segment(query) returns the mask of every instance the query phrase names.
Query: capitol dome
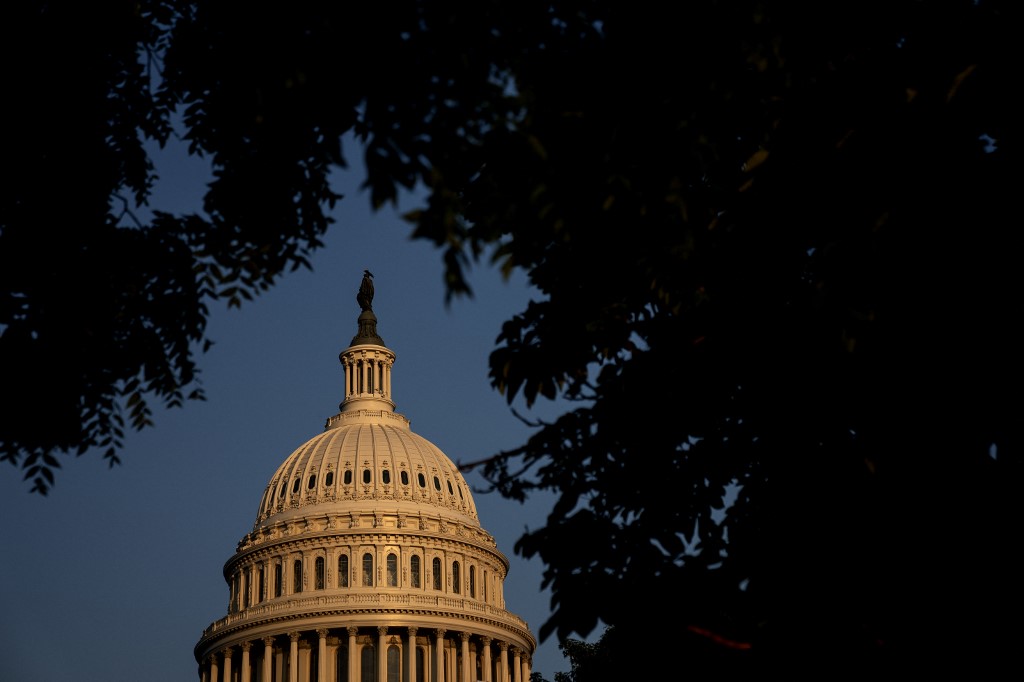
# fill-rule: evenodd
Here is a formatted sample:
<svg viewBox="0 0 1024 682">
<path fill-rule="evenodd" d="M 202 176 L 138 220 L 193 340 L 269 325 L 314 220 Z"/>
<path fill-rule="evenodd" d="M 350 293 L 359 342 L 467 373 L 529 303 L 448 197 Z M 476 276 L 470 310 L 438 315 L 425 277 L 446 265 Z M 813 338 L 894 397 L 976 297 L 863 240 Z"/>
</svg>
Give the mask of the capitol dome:
<svg viewBox="0 0 1024 682">
<path fill-rule="evenodd" d="M 524 620 L 506 610 L 503 585 L 510 564 L 479 520 L 469 485 L 453 462 L 434 444 L 411 431 L 409 420 L 394 411 L 390 377 L 396 357 L 379 336 L 372 306 L 372 275 L 366 274 L 357 299 L 362 308 L 355 337 L 340 356 L 345 382 L 340 412 L 327 420 L 325 430 L 296 448 L 270 477 L 259 504 L 253 529 L 243 537 L 223 569 L 229 592 L 229 614 L 207 627 L 195 648 L 201 682 L 528 682 L 536 641 Z"/>
</svg>

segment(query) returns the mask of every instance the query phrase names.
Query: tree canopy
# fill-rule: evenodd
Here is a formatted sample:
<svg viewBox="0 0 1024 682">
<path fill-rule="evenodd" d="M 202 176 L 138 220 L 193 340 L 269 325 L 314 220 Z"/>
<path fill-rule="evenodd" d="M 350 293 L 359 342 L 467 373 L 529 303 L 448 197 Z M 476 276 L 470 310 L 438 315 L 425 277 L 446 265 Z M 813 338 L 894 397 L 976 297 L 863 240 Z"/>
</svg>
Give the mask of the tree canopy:
<svg viewBox="0 0 1024 682">
<path fill-rule="evenodd" d="M 227 3 L 145 1 L 85 7 L 31 2 L 2 9 L 7 86 L 19 105 L 4 108 L 5 130 L 18 131 L 2 161 L 8 182 L 0 204 L 0 277 L 4 278 L 0 359 L 11 402 L 3 424 L 3 454 L 45 493 L 60 452 L 107 444 L 114 459 L 125 422 L 145 427 L 153 398 L 172 405 L 194 396 L 195 357 L 211 299 L 246 300 L 304 261 L 331 223 L 328 173 L 346 162 L 339 138 L 352 133 L 362 143 L 373 205 L 393 202 L 401 188 L 424 187 L 426 204 L 408 215 L 412 233 L 440 247 L 451 296 L 468 292 L 462 268 L 485 255 L 505 272 L 521 268 L 544 296 L 505 324 L 491 359 L 491 382 L 510 400 L 568 399 L 573 407 L 526 442 L 479 465 L 501 494 L 524 501 L 537 488 L 559 495 L 545 526 L 523 535 L 515 551 L 543 559 L 554 603 L 540 636 L 587 634 L 604 621 L 638 647 L 670 610 L 672 629 L 715 645 L 689 647 L 691 670 L 779 664 L 786 670 L 851 671 L 964 661 L 994 666 L 1010 658 L 1022 629 L 998 616 L 1019 607 L 1021 562 L 1011 544 L 1021 515 L 1021 358 L 1014 341 L 1024 317 L 1013 214 L 1020 147 L 1012 3 L 999 1 L 794 3 L 710 0 L 652 6 L 597 0 L 447 5 L 425 2 L 304 5 L 266 14 Z M 133 223 L 131 209 L 144 203 L 155 179 L 142 142 L 166 142 L 178 113 L 191 151 L 209 158 L 216 174 L 200 211 Z M 66 181 L 67 163 L 86 159 L 94 166 L 81 183 Z M 32 418 L 46 402 L 46 429 Z"/>
</svg>

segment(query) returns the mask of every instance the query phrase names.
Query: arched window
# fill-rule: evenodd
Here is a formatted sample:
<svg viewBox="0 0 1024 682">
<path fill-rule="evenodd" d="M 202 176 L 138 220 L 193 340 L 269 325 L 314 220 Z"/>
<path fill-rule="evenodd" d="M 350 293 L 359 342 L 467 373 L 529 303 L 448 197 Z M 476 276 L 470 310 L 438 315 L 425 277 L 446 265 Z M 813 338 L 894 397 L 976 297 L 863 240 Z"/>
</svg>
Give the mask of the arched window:
<svg viewBox="0 0 1024 682">
<path fill-rule="evenodd" d="M 460 565 L 458 561 L 454 561 L 452 565 L 453 593 L 460 593 Z"/>
<path fill-rule="evenodd" d="M 258 569 L 258 590 L 256 596 L 256 602 L 259 603 L 265 599 L 265 569 L 262 564 Z"/>
<path fill-rule="evenodd" d="M 441 491 L 441 484 L 439 478 L 436 476 L 434 476 L 433 479 L 434 486 L 437 491 Z"/>
<path fill-rule="evenodd" d="M 323 557 L 317 557 L 315 561 L 315 589 L 319 590 L 325 588 L 325 561 Z"/>
<path fill-rule="evenodd" d="M 439 558 L 435 557 L 432 562 L 433 580 L 433 588 L 436 590 L 442 590 L 442 578 L 441 561 Z"/>
<path fill-rule="evenodd" d="M 387 682 L 400 682 L 401 678 L 401 657 L 399 647 L 395 645 L 390 645 L 387 651 Z"/>
<path fill-rule="evenodd" d="M 475 566 L 469 566 L 469 597 L 476 599 L 476 584 Z"/>
<path fill-rule="evenodd" d="M 387 586 L 392 587 L 398 587 L 398 577 L 397 556 L 393 553 L 387 554 L 386 565 L 386 576 Z"/>
<path fill-rule="evenodd" d="M 351 485 L 352 481 L 352 470 L 345 470 L 343 477 L 343 485 Z"/>
<path fill-rule="evenodd" d="M 316 481 L 316 475 L 314 474 L 310 476 L 308 480 L 307 489 L 312 489 L 315 487 Z"/>
<path fill-rule="evenodd" d="M 411 586 L 417 589 L 421 587 L 421 571 L 420 558 L 417 554 L 410 557 L 410 574 Z"/>
<path fill-rule="evenodd" d="M 283 582 L 283 569 L 281 563 L 274 564 L 274 597 L 276 598 L 282 596 Z"/>
<path fill-rule="evenodd" d="M 365 553 L 363 556 L 363 586 L 373 586 L 373 556 L 369 553 Z"/>
<path fill-rule="evenodd" d="M 298 559 L 293 562 L 293 593 L 300 593 L 302 590 L 302 561 Z"/>
<path fill-rule="evenodd" d="M 377 678 L 376 673 L 376 660 L 375 649 L 373 645 L 364 645 L 361 650 L 361 682 L 376 682 Z"/>
<path fill-rule="evenodd" d="M 417 479 L 419 486 L 419 487 L 424 488 L 426 487 L 426 483 L 424 474 L 422 473 L 418 473 L 417 475 Z"/>
<path fill-rule="evenodd" d="M 343 554 L 339 556 L 338 573 L 338 587 L 349 587 L 349 560 L 348 555 Z"/>
<path fill-rule="evenodd" d="M 250 604 L 250 585 L 249 572 L 245 571 L 241 575 L 240 587 L 242 595 L 242 608 L 248 608 Z"/>
<path fill-rule="evenodd" d="M 325 487 L 330 487 L 333 485 L 334 475 L 334 471 L 328 471 L 325 478 Z"/>
<path fill-rule="evenodd" d="M 387 468 L 382 471 L 382 480 L 383 484 L 388 485 L 390 484 L 391 477 L 390 476 L 390 472 Z"/>
<path fill-rule="evenodd" d="M 405 469 L 400 472 L 400 478 L 402 485 L 407 486 L 409 483 L 409 478 L 408 473 Z"/>
<path fill-rule="evenodd" d="M 292 492 L 293 494 L 298 492 L 299 490 L 300 482 L 299 478 L 296 478 L 293 483 Z"/>
<path fill-rule="evenodd" d="M 416 651 L 416 662 L 417 680 L 427 680 L 426 671 L 426 657 L 424 649 L 417 646 Z"/>
</svg>

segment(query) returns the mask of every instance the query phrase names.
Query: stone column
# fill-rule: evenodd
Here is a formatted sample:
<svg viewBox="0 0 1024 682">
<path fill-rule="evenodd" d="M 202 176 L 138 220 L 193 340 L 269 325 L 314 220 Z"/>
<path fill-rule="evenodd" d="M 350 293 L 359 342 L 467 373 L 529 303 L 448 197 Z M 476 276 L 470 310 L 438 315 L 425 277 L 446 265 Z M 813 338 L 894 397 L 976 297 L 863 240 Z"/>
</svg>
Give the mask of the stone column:
<svg viewBox="0 0 1024 682">
<path fill-rule="evenodd" d="M 509 682 L 508 673 L 508 642 L 500 641 L 498 643 L 500 652 L 499 663 L 499 679 L 495 682 Z"/>
<path fill-rule="evenodd" d="M 293 631 L 288 633 L 290 641 L 289 658 L 289 682 L 298 682 L 298 641 L 300 637 L 300 632 Z"/>
<path fill-rule="evenodd" d="M 348 678 L 350 682 L 355 682 L 360 679 L 358 675 L 359 671 L 357 666 L 359 659 L 356 650 L 356 636 L 358 628 L 353 626 L 347 627 L 348 639 L 348 669 L 349 673 Z"/>
<path fill-rule="evenodd" d="M 470 633 L 466 632 L 460 632 L 461 646 L 462 676 L 461 682 L 471 682 L 471 677 L 469 649 L 469 645 Z"/>
<path fill-rule="evenodd" d="M 444 671 L 443 641 L 446 630 L 442 629 L 436 629 L 435 652 L 435 682 L 445 682 Z"/>
<path fill-rule="evenodd" d="M 490 637 L 481 637 L 482 654 L 483 656 L 481 665 L 482 669 L 482 678 L 484 682 L 492 682 L 491 644 L 492 641 Z"/>
<path fill-rule="evenodd" d="M 232 652 L 231 648 L 225 648 L 223 651 L 223 678 L 225 682 L 231 682 L 231 674 Z"/>
<path fill-rule="evenodd" d="M 316 629 L 319 636 L 318 657 L 318 681 L 326 682 L 327 676 L 327 644 L 328 628 Z"/>
<path fill-rule="evenodd" d="M 408 631 L 407 659 L 408 658 L 407 668 L 408 672 L 407 678 L 407 682 L 417 682 L 416 675 L 417 675 L 416 664 L 416 638 L 417 628 L 409 626 Z"/>
<path fill-rule="evenodd" d="M 252 644 L 250 641 L 246 641 L 241 644 L 242 653 L 240 674 L 241 678 L 241 682 L 251 682 L 250 661 L 250 651 Z"/>
<path fill-rule="evenodd" d="M 522 682 L 521 678 L 520 649 L 517 647 L 512 647 L 513 659 L 512 671 L 513 673 L 513 682 Z"/>
<path fill-rule="evenodd" d="M 216 657 L 216 654 L 211 654 L 210 659 L 209 668 L 210 672 L 209 675 L 209 679 L 213 682 L 219 682 L 219 670 Z"/>
<path fill-rule="evenodd" d="M 524 682 L 529 682 L 531 673 L 531 660 L 524 655 L 522 658 L 522 678 Z"/>
<path fill-rule="evenodd" d="M 262 677 L 261 682 L 268 682 L 272 680 L 273 652 L 273 647 L 274 637 L 268 636 L 262 639 L 264 645 L 264 650 L 262 662 Z"/>
<path fill-rule="evenodd" d="M 377 630 L 378 634 L 377 654 L 378 670 L 377 679 L 382 681 L 387 679 L 387 666 L 386 635 L 388 630 L 387 626 L 378 626 Z"/>
</svg>

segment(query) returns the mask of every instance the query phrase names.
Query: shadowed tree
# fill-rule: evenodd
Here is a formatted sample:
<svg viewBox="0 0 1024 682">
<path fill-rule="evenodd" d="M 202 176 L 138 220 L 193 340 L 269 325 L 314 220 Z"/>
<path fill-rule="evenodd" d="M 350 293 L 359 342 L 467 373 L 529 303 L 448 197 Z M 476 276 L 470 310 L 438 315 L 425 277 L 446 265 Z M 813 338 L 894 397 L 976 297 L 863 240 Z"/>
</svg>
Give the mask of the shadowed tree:
<svg viewBox="0 0 1024 682">
<path fill-rule="evenodd" d="M 997 616 L 1020 609 L 1020 560 L 1011 544 L 1020 515 L 1022 362 L 1014 341 L 1024 313 L 1013 223 L 1020 146 L 1012 8 L 1008 2 L 837 2 L 797 8 L 781 2 L 692 2 L 658 9 L 616 2 L 476 3 L 456 10 L 411 0 L 393 5 L 297 7 L 268 15 L 218 3 L 110 3 L 103 41 L 80 35 L 74 9 L 7 8 L 5 51 L 23 50 L 25 35 L 39 39 L 11 91 L 31 93 L 22 109 L 4 111 L 6 130 L 30 130 L 3 160 L 17 181 L 2 195 L 3 371 L 23 398 L 4 427 L 4 453 L 45 491 L 56 452 L 118 439 L 121 408 L 137 427 L 148 421 L 147 396 L 178 403 L 194 383 L 193 345 L 201 341 L 208 300 L 251 297 L 318 245 L 334 201 L 327 173 L 345 163 L 339 139 L 352 132 L 363 146 L 372 201 L 379 208 L 418 184 L 428 197 L 409 217 L 414 234 L 442 248 L 450 295 L 468 293 L 461 268 L 485 257 L 507 272 L 521 268 L 543 295 L 504 325 L 491 361 L 491 382 L 510 399 L 567 399 L 573 406 L 518 447 L 477 464 L 503 495 L 525 501 L 536 488 L 559 495 L 546 524 L 523 535 L 516 551 L 543 559 L 554 608 L 540 636 L 588 635 L 601 621 L 615 628 L 618 653 L 634 651 L 654 635 L 695 645 L 661 648 L 667 671 L 710 676 L 725 670 L 773 669 L 826 676 L 970 663 L 980 675 L 1012 659 L 1021 627 Z M 126 224 L 121 207 L 144 198 L 153 179 L 138 136 L 166 140 L 172 111 L 181 111 L 186 141 L 215 171 L 202 212 Z M 43 377 L 68 379 L 45 402 L 62 428 L 34 431 Z M 90 158 L 102 171 L 71 188 L 55 158 Z M 51 238 L 64 225 L 76 225 L 66 241 Z"/>
</svg>

